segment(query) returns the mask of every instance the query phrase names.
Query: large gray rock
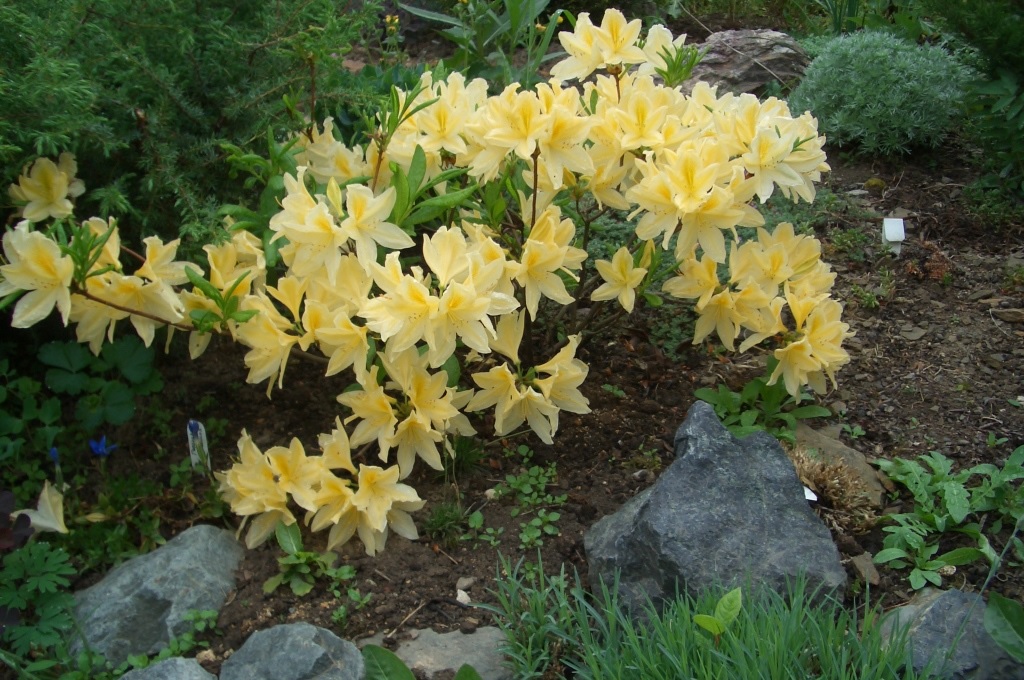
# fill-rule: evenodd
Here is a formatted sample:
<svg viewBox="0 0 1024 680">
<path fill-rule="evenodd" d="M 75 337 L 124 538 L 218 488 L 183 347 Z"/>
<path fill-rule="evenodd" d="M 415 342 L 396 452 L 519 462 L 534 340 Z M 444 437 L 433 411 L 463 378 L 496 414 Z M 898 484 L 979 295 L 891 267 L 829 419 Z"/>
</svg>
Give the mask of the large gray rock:
<svg viewBox="0 0 1024 680">
<path fill-rule="evenodd" d="M 514 673 L 504 666 L 504 657 L 500 650 L 506 642 L 504 634 L 496 627 L 488 626 L 479 628 L 473 634 L 465 634 L 460 631 L 437 633 L 429 629 L 417 630 L 412 638 L 398 641 L 398 647 L 392 650 L 410 669 L 427 677 L 432 677 L 437 673 L 448 670 L 455 671 L 464 664 L 470 664 L 483 680 L 514 680 Z M 370 644 L 382 645 L 384 633 L 380 633 L 359 643 L 361 647 Z"/>
<path fill-rule="evenodd" d="M 180 657 L 172 657 L 148 667 L 131 671 L 122 676 L 122 680 L 216 680 L 216 676 L 209 673 L 194 659 L 188 659 Z"/>
<path fill-rule="evenodd" d="M 625 606 L 635 610 L 647 596 L 657 603 L 673 597 L 678 589 L 695 595 L 715 587 L 729 588 L 748 583 L 786 593 L 788 582 L 804 574 L 810 589 L 820 588 L 819 595 L 845 588 L 846 575 L 829 531 L 810 509 L 792 464 L 775 439 L 766 433 L 756 433 L 739 441 L 722 426 L 712 407 L 702 401 L 694 404 L 675 436 L 676 459 L 651 487 L 627 502 L 618 512 L 599 521 L 584 536 L 591 583 L 596 590 L 602 580 L 610 585 L 617 570 L 620 574 L 620 595 Z"/>
<path fill-rule="evenodd" d="M 1024 676 L 1024 665 L 1015 661 L 1001 649 L 984 628 L 985 603 L 979 595 L 956 590 L 942 591 L 930 588 L 916 594 L 909 604 L 893 610 L 885 623 L 887 635 L 894 627 L 909 626 L 909 639 L 913 652 L 913 669 L 919 673 L 928 665 L 936 673 L 935 677 L 951 680 L 1021 680 Z"/>
<path fill-rule="evenodd" d="M 719 87 L 719 95 L 725 92 L 762 94 L 766 85 L 779 79 L 785 83 L 795 83 L 801 78 L 811 60 L 795 40 L 787 34 L 771 30 L 755 29 L 751 30 L 731 30 L 712 33 L 699 48 L 708 50 L 704 57 L 694 70 L 691 78 L 683 86 L 683 91 L 688 93 L 697 82 L 702 80 Z"/>
<path fill-rule="evenodd" d="M 228 658 L 221 668 L 220 680 L 363 680 L 365 676 L 365 666 L 360 651 L 350 642 L 340 639 L 330 631 L 307 623 L 296 623 L 280 625 L 252 634 L 242 647 Z"/>
<path fill-rule="evenodd" d="M 113 570 L 97 584 L 76 594 L 75 616 L 90 648 L 102 654 L 116 666 L 132 654 L 155 654 L 174 637 L 190 629 L 184 617 L 191 610 L 219 610 L 234 584 L 234 574 L 244 550 L 229 531 L 206 525 L 198 525 L 187 530 L 153 552 L 131 559 Z M 82 648 L 81 640 L 76 640 L 71 649 L 75 653 Z"/>
</svg>

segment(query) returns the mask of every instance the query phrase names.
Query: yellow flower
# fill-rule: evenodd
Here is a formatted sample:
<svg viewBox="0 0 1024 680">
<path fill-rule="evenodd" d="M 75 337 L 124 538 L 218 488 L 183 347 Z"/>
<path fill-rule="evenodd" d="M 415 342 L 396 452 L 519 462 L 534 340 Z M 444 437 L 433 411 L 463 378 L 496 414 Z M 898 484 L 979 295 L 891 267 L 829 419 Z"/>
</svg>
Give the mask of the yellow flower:
<svg viewBox="0 0 1024 680">
<path fill-rule="evenodd" d="M 0 297 L 18 290 L 30 291 L 17 302 L 11 324 L 15 328 L 27 328 L 48 317 L 55 305 L 61 314 L 63 323 L 67 325 L 71 307 L 70 287 L 75 266 L 70 257 L 62 255 L 59 247 L 54 241 L 38 232 L 29 231 L 29 221 L 21 221 L 15 229 L 3 235 L 3 248 L 8 264 L 0 266 Z"/>
<path fill-rule="evenodd" d="M 357 258 L 367 272 L 376 260 L 378 244 L 391 249 L 401 249 L 411 247 L 414 243 L 410 236 L 396 225 L 386 221 L 397 199 L 397 195 L 393 187 L 389 187 L 379 196 L 374 196 L 371 189 L 363 185 L 354 184 L 346 188 L 346 202 L 347 216 L 338 226 L 346 236 L 355 242 Z"/>
<path fill-rule="evenodd" d="M 73 212 L 73 205 L 69 199 L 81 195 L 84 191 L 84 183 L 74 177 L 77 170 L 77 165 L 72 154 L 66 152 L 61 154 L 57 164 L 46 158 L 38 158 L 27 173 L 20 176 L 18 184 L 12 184 L 9 189 L 10 196 L 18 203 L 25 203 L 19 212 L 29 222 L 39 222 L 49 218 L 60 219 L 70 216 Z"/>
<path fill-rule="evenodd" d="M 339 394 L 336 400 L 352 409 L 353 415 L 345 419 L 346 423 L 356 419 L 361 420 L 351 435 L 351 446 L 359 446 L 376 439 L 380 450 L 379 454 L 382 460 L 387 460 L 387 454 L 393 443 L 397 421 L 392 406 L 393 399 L 387 396 L 377 380 L 378 366 L 372 366 L 364 380 L 359 383 L 363 389 Z"/>
<path fill-rule="evenodd" d="M 597 270 L 605 281 L 602 285 L 593 292 L 591 299 L 596 301 L 617 299 L 627 313 L 631 313 L 634 307 L 635 299 L 635 288 L 640 285 L 647 273 L 647 269 L 642 267 L 634 267 L 632 256 L 626 247 L 622 247 L 614 255 L 611 262 L 599 259 L 596 263 Z"/>
<path fill-rule="evenodd" d="M 164 244 L 159 237 L 152 236 L 144 239 L 146 250 L 145 263 L 135 272 L 135 276 L 143 277 L 152 282 L 161 282 L 173 286 L 184 284 L 189 281 L 184 268 L 190 267 L 201 275 L 201 270 L 194 264 L 182 261 L 174 261 L 180 238 Z"/>
<path fill-rule="evenodd" d="M 308 458 L 301 443 L 297 438 L 293 438 L 288 448 L 278 446 L 268 449 L 264 454 L 273 473 L 278 487 L 283 491 L 292 495 L 297 504 L 307 510 L 313 511 L 317 509 L 315 487 L 319 484 L 319 480 L 324 471 L 322 460 L 318 458 Z"/>
<path fill-rule="evenodd" d="M 64 521 L 63 498 L 62 493 L 51 486 L 47 479 L 39 496 L 36 509 L 27 509 L 14 512 L 11 516 L 25 515 L 29 517 L 32 527 L 38 532 L 50 531 L 65 534 L 69 533 Z"/>
<path fill-rule="evenodd" d="M 318 443 L 322 451 L 323 461 L 324 466 L 330 470 L 342 468 L 354 475 L 357 471 L 352 462 L 350 443 L 347 433 L 341 422 L 340 417 L 336 417 L 335 423 L 336 427 L 328 434 L 319 434 Z"/>
<path fill-rule="evenodd" d="M 574 32 L 563 31 L 558 34 L 559 40 L 568 55 L 566 59 L 562 60 L 551 69 L 551 76 L 559 81 L 574 79 L 582 80 L 602 65 L 603 61 L 598 44 L 598 28 L 591 22 L 589 13 L 583 12 L 578 15 Z"/>
<path fill-rule="evenodd" d="M 384 531 L 388 524 L 388 514 L 395 502 L 416 502 L 420 500 L 415 490 L 407 485 L 399 483 L 399 468 L 395 466 L 385 469 L 375 466 L 360 465 L 358 476 L 358 489 L 352 498 L 352 505 L 366 517 L 369 528 L 375 531 Z"/>
<path fill-rule="evenodd" d="M 645 61 L 645 56 L 643 50 L 635 45 L 642 28 L 642 21 L 638 19 L 627 22 L 623 13 L 616 9 L 611 8 L 606 10 L 601 26 L 597 33 L 597 46 L 600 52 L 602 63 L 607 66 L 616 65 L 636 64 Z"/>
</svg>

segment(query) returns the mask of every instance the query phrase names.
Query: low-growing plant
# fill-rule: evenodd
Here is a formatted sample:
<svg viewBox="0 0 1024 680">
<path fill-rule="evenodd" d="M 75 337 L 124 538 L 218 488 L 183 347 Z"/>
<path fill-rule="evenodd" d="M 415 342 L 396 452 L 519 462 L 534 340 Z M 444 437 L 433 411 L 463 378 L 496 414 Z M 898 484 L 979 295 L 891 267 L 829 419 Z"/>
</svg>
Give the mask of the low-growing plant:
<svg viewBox="0 0 1024 680">
<path fill-rule="evenodd" d="M 702 387 L 694 392 L 695 397 L 712 405 L 725 427 L 737 437 L 742 437 L 757 431 L 765 431 L 782 440 L 795 443 L 797 421 L 810 418 L 827 417 L 833 414 L 827 408 L 812 404 L 800 405 L 802 401 L 810 399 L 809 395 L 801 395 L 797 398 L 790 395 L 782 383 L 769 384 L 769 378 L 775 371 L 777 364 L 770 358 L 765 376 L 752 379 L 738 393 L 731 390 L 725 385 L 719 385 L 717 390 Z"/>
<path fill-rule="evenodd" d="M 373 644 L 363 646 L 361 651 L 365 668 L 365 680 L 415 680 L 416 677 L 400 658 L 392 652 L 382 647 Z M 482 680 L 478 672 L 471 665 L 463 664 L 459 668 L 451 680 Z"/>
<path fill-rule="evenodd" d="M 561 516 L 559 512 L 551 511 L 542 508 L 537 511 L 536 516 L 529 521 L 520 524 L 520 532 L 519 536 L 521 549 L 540 548 L 543 544 L 544 537 L 561 535 L 557 523 Z"/>
<path fill-rule="evenodd" d="M 497 488 L 498 497 L 513 494 L 516 505 L 510 510 L 513 517 L 525 511 L 540 507 L 547 507 L 561 505 L 567 500 L 567 494 L 556 495 L 549 492 L 548 487 L 556 483 L 557 473 L 555 463 L 551 463 L 547 466 L 532 465 L 518 475 L 508 474 L 504 483 Z"/>
<path fill-rule="evenodd" d="M 458 503 L 450 501 L 445 501 L 434 506 L 424 521 L 423 526 L 424 533 L 433 541 L 449 547 L 454 545 L 465 532 L 466 526 L 466 520 L 464 512 Z"/>
<path fill-rule="evenodd" d="M 19 656 L 24 658 L 35 652 L 45 653 L 63 642 L 73 627 L 74 598 L 70 590 L 70 578 L 77 573 L 71 564 L 67 553 L 45 541 L 33 541 L 3 555 L 0 571 L 0 610 L 4 613 L 5 625 L 1 626 L 0 641 Z"/>
<path fill-rule="evenodd" d="M 913 511 L 885 516 L 892 523 L 882 529 L 887 535 L 883 542 L 883 549 L 873 557 L 875 562 L 899 569 L 911 568 L 910 581 L 913 588 L 918 589 L 929 583 L 940 585 L 942 576 L 954 573 L 951 568 L 984 559 L 995 564 L 997 557 L 978 522 L 965 523 L 969 515 L 994 514 L 991 530 L 998 533 L 1007 519 L 1014 525 L 1024 516 L 1024 493 L 1016 482 L 1024 477 L 1024 447 L 1019 447 L 1007 460 L 1002 469 L 987 463 L 953 473 L 953 462 L 935 450 L 919 458 L 927 467 L 913 460 L 898 459 L 875 462 L 890 478 L 904 485 L 914 497 Z M 937 556 L 939 546 L 936 539 L 941 534 L 950 531 L 963 534 L 975 540 L 978 548 L 959 548 Z M 968 487 L 968 480 L 977 475 L 982 477 L 980 483 Z"/>
<path fill-rule="evenodd" d="M 469 514 L 466 519 L 467 532 L 459 538 L 463 541 L 470 541 L 474 540 L 486 543 L 492 547 L 498 547 L 500 544 L 500 537 L 504 532 L 504 527 L 484 527 L 484 515 L 478 510 Z"/>
<path fill-rule="evenodd" d="M 860 31 L 834 39 L 808 67 L 800 84 L 791 95 L 790 104 L 795 110 L 811 110 L 832 145 L 855 145 L 864 154 L 888 154 L 907 153 L 914 148 L 939 146 L 953 128 L 962 112 L 967 85 L 973 74 L 939 47 L 912 44 L 886 32 Z"/>
<path fill-rule="evenodd" d="M 263 585 L 263 591 L 268 594 L 274 592 L 281 584 L 287 584 L 295 595 L 300 596 L 306 595 L 313 589 L 317 578 L 330 578 L 333 564 L 337 558 L 337 554 L 329 551 L 321 553 L 303 550 L 300 530 L 297 524 L 286 525 L 282 522 L 276 526 L 275 535 L 279 546 L 286 554 L 278 559 L 280 573 L 269 578 Z"/>
</svg>

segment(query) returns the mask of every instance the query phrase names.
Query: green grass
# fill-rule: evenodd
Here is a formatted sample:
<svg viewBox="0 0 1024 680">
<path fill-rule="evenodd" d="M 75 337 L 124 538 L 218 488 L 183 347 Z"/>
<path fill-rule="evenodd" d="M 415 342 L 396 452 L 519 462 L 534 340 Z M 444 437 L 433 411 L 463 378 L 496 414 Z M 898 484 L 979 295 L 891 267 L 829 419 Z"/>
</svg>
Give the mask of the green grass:
<svg viewBox="0 0 1024 680">
<path fill-rule="evenodd" d="M 721 593 L 709 593 L 700 598 L 680 597 L 658 610 L 649 604 L 641 613 L 642 625 L 624 612 L 614 589 L 604 588 L 595 596 L 571 581 L 564 571 L 553 577 L 504 562 L 496 590 L 500 624 L 509 639 L 505 651 L 517 678 L 542 678 L 548 672 L 571 670 L 574 678 L 601 680 L 642 678 L 649 680 L 744 678 L 848 680 L 912 679 L 926 677 L 907 667 L 906 636 L 897 630 L 886 647 L 882 645 L 882 622 L 875 608 L 862 617 L 830 599 L 817 597 L 799 580 L 785 598 L 771 591 L 742 592 L 743 604 L 738 616 L 717 639 L 695 623 L 695 617 L 714 613 Z"/>
</svg>

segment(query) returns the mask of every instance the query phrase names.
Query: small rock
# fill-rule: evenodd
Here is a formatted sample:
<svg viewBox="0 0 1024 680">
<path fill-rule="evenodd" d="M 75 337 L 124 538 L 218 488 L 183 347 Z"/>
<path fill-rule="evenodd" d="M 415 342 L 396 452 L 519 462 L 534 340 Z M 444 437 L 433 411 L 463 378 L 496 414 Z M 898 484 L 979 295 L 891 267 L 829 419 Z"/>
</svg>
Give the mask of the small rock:
<svg viewBox="0 0 1024 680">
<path fill-rule="evenodd" d="M 909 341 L 916 341 L 921 339 L 928 332 L 924 329 L 916 326 L 905 326 L 900 333 L 903 338 Z"/>
<path fill-rule="evenodd" d="M 471 602 L 471 598 L 465 590 L 457 590 L 456 600 L 460 603 L 468 606 Z"/>
<path fill-rule="evenodd" d="M 457 580 L 456 585 L 457 590 L 467 591 L 474 585 L 476 581 L 476 577 L 462 577 Z"/>
<path fill-rule="evenodd" d="M 862 554 L 852 557 L 850 561 L 858 575 L 864 582 L 873 586 L 877 586 L 881 580 L 878 572 L 874 565 L 872 556 L 868 553 L 862 553 Z"/>
<path fill-rule="evenodd" d="M 1024 323 L 1024 309 L 1012 309 L 999 309 L 993 310 L 992 314 L 1001 320 L 1013 323 Z"/>
<path fill-rule="evenodd" d="M 460 632 L 464 634 L 474 634 L 477 630 L 477 625 L 473 621 L 469 620 L 463 620 L 460 624 Z"/>
<path fill-rule="evenodd" d="M 972 302 L 976 302 L 980 300 L 992 297 L 996 295 L 996 291 L 993 289 L 982 289 L 975 292 L 968 296 L 968 301 Z"/>
</svg>

